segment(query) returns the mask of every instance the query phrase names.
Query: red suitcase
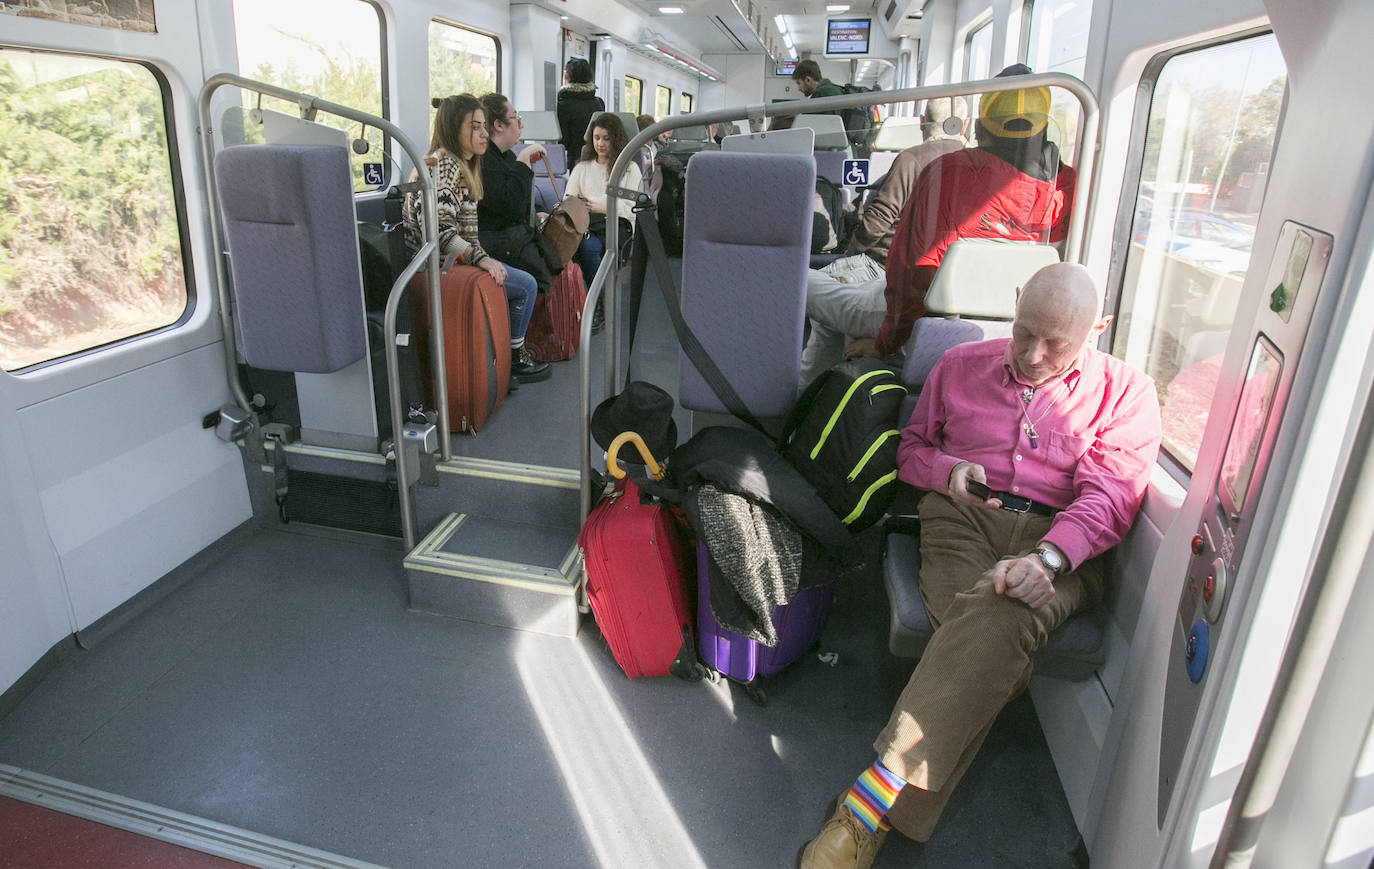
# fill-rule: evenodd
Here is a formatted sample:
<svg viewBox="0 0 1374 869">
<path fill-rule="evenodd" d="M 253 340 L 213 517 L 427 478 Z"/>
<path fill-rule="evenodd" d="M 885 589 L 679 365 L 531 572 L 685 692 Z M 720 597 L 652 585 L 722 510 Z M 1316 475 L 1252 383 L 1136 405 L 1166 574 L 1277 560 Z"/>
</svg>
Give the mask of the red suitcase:
<svg viewBox="0 0 1374 869">
<path fill-rule="evenodd" d="M 587 595 L 598 626 L 615 659 L 629 678 L 673 674 L 687 679 L 700 678 L 692 639 L 686 583 L 695 575 L 695 550 L 686 520 L 678 510 L 656 503 L 641 503 L 640 490 L 626 478 L 592 510 L 578 537 L 587 574 Z"/>
<path fill-rule="evenodd" d="M 526 334 L 526 346 L 538 362 L 566 361 L 574 356 L 579 346 L 582 315 L 586 300 L 586 289 L 581 269 L 574 263 L 565 267 L 559 275 L 555 276 L 548 292 L 538 296 Z"/>
<path fill-rule="evenodd" d="M 479 430 L 489 415 L 504 399 L 508 391 L 510 374 L 510 338 L 508 309 L 504 291 L 484 269 L 455 264 L 451 263 L 441 274 L 447 388 L 451 429 L 455 432 Z M 417 341 L 424 393 L 433 396 L 434 388 L 431 375 L 429 333 L 431 320 L 426 272 L 419 272 L 412 280 L 409 290 L 414 318 L 413 341 Z"/>
</svg>

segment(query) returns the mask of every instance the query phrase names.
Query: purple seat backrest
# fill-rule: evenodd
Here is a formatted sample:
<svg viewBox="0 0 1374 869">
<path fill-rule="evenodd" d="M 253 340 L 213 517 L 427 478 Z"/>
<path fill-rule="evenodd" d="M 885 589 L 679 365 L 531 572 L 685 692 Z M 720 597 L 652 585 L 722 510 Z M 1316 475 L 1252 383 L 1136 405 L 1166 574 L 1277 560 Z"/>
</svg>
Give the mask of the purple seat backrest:
<svg viewBox="0 0 1374 869">
<path fill-rule="evenodd" d="M 843 151 L 832 151 L 816 150 L 813 155 L 816 166 L 816 174 L 825 177 L 838 186 L 843 186 L 843 165 L 847 157 L 847 153 Z"/>
<path fill-rule="evenodd" d="M 685 218 L 682 287 L 683 315 L 722 372 L 756 417 L 780 417 L 790 409 L 798 388 L 815 178 L 813 160 L 807 155 L 700 152 L 689 162 L 685 188 Z M 680 354 L 680 403 L 695 411 L 728 412 L 685 355 Z"/>
<path fill-rule="evenodd" d="M 325 373 L 339 370 L 366 356 L 367 348 L 352 177 L 346 150 L 340 147 L 295 145 L 247 145 L 228 148 L 215 159 L 215 173 L 230 264 L 238 339 L 243 360 L 256 368 L 297 372 Z"/>
</svg>

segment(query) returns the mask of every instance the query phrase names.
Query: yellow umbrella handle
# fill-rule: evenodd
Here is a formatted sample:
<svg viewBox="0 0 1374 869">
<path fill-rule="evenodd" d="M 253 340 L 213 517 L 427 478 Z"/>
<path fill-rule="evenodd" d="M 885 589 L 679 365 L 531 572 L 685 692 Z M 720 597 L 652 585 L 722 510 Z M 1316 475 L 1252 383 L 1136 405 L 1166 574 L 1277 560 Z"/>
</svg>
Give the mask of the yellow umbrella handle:
<svg viewBox="0 0 1374 869">
<path fill-rule="evenodd" d="M 610 444 L 607 454 L 607 464 L 608 470 L 612 477 L 616 479 L 624 478 L 626 473 L 620 466 L 617 458 L 621 447 L 627 443 L 633 444 L 641 456 L 653 479 L 658 480 L 663 477 L 664 469 L 657 463 L 639 434 L 633 431 L 628 431 L 620 434 Z"/>
</svg>

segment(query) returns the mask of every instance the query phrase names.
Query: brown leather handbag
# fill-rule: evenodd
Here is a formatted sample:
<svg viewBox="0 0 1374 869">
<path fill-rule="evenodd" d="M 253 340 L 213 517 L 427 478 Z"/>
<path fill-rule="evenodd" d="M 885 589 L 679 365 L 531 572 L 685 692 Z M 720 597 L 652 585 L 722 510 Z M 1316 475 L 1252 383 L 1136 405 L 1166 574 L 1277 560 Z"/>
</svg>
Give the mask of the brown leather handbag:
<svg viewBox="0 0 1374 869">
<path fill-rule="evenodd" d="M 588 229 L 590 217 L 586 204 L 577 197 L 563 198 L 547 159 L 543 159 L 544 166 L 554 190 L 560 201 L 542 225 L 542 231 L 545 237 L 553 243 L 564 265 L 571 261 Z"/>
</svg>

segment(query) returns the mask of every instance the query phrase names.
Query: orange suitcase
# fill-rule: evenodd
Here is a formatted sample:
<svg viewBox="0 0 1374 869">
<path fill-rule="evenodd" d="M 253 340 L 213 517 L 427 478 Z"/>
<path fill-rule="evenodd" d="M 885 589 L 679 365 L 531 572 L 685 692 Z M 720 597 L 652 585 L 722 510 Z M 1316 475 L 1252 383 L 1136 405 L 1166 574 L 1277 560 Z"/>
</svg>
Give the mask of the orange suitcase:
<svg viewBox="0 0 1374 869">
<path fill-rule="evenodd" d="M 505 293 L 488 272 L 480 268 L 457 264 L 452 261 L 441 273 L 441 285 L 450 426 L 454 432 L 477 431 L 506 396 L 510 377 L 510 337 L 508 311 Z M 426 272 L 421 272 L 412 279 L 410 294 L 415 326 L 413 340 L 418 342 L 423 387 L 426 394 L 434 396 L 429 338 L 431 323 Z"/>
</svg>

